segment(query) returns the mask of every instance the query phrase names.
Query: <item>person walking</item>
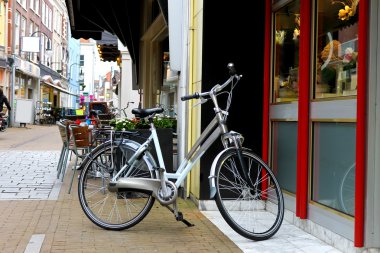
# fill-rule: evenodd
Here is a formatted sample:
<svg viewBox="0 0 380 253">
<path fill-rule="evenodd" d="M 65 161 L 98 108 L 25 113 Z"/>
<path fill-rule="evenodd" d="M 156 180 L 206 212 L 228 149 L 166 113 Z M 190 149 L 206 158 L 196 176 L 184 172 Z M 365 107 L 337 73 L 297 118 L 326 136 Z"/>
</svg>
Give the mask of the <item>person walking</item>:
<svg viewBox="0 0 380 253">
<path fill-rule="evenodd" d="M 11 107 L 7 98 L 4 94 L 2 89 L 0 87 L 0 112 L 2 112 L 4 104 L 5 104 L 9 111 L 11 111 Z"/>
</svg>

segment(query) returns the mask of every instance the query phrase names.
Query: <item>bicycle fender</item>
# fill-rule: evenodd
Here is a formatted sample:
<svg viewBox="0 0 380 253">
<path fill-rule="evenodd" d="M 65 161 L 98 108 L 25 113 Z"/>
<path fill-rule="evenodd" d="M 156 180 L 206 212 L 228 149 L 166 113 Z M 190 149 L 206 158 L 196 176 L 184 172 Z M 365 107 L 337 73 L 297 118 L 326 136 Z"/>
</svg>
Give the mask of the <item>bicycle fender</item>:
<svg viewBox="0 0 380 253">
<path fill-rule="evenodd" d="M 210 191 L 210 199 L 212 199 L 214 198 L 216 193 L 215 180 L 215 172 L 216 166 L 221 156 L 226 152 L 231 149 L 234 149 L 234 147 L 231 147 L 223 150 L 215 157 L 211 167 L 209 179 Z"/>
<path fill-rule="evenodd" d="M 215 174 L 216 166 L 221 156 L 226 152 L 232 149 L 235 149 L 235 147 L 229 147 L 229 148 L 222 150 L 215 158 L 213 162 L 211 167 L 209 179 L 210 189 L 210 199 L 212 199 L 214 198 L 216 193 L 215 178 L 216 177 Z M 242 147 L 242 150 L 251 152 L 253 150 L 246 148 Z"/>
</svg>

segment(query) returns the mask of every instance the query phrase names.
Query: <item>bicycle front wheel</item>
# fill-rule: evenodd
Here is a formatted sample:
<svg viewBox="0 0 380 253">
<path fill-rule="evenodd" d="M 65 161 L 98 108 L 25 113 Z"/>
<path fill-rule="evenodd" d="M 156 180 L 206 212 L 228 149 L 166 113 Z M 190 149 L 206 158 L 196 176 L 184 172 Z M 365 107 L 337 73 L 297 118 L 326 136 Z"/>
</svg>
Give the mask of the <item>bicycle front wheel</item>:
<svg viewBox="0 0 380 253">
<path fill-rule="evenodd" d="M 236 149 L 231 149 L 223 154 L 218 161 L 216 169 L 216 203 L 221 214 L 231 228 L 241 235 L 249 239 L 258 241 L 267 239 L 273 236 L 281 226 L 284 214 L 284 202 L 282 193 L 279 185 L 271 169 L 258 157 L 254 154 L 246 150 L 242 150 L 242 156 L 247 168 L 247 181 L 245 176 L 241 175 L 242 170 Z"/>
<path fill-rule="evenodd" d="M 87 217 L 95 224 L 105 229 L 114 230 L 120 230 L 129 228 L 139 223 L 150 211 L 155 201 L 150 192 L 143 192 L 131 189 L 121 189 L 117 192 L 109 192 L 108 185 L 112 176 L 118 172 L 135 151 L 135 148 L 123 144 L 119 145 L 109 142 L 102 144 L 92 151 L 86 164 L 83 166 L 78 185 L 78 193 L 81 206 Z M 125 175 L 129 177 L 137 177 L 154 178 L 154 174 L 151 169 L 151 164 L 147 161 L 145 157 L 142 157 L 135 166 L 131 167 Z"/>
</svg>

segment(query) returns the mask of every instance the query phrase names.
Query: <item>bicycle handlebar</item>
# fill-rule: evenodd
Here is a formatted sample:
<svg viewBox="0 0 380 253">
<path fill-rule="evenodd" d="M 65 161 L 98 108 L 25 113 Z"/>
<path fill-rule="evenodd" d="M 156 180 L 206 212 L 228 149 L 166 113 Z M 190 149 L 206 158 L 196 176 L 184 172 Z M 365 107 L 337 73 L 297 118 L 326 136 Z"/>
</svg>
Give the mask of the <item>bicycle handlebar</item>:
<svg viewBox="0 0 380 253">
<path fill-rule="evenodd" d="M 194 94 L 182 96 L 181 99 L 183 101 L 184 101 L 196 98 L 197 100 L 200 96 L 198 92 L 195 92 Z"/>
<path fill-rule="evenodd" d="M 238 81 L 241 77 L 241 74 L 240 76 L 236 74 L 236 71 L 233 63 L 229 63 L 227 66 L 227 67 L 229 70 L 230 77 L 229 78 L 226 82 L 221 85 L 218 84 L 213 87 L 210 91 L 201 93 L 195 92 L 194 94 L 182 96 L 181 99 L 182 101 L 186 101 L 186 100 L 203 98 L 212 95 L 210 94 L 215 94 L 221 91 L 222 90 L 236 78 Z"/>
</svg>

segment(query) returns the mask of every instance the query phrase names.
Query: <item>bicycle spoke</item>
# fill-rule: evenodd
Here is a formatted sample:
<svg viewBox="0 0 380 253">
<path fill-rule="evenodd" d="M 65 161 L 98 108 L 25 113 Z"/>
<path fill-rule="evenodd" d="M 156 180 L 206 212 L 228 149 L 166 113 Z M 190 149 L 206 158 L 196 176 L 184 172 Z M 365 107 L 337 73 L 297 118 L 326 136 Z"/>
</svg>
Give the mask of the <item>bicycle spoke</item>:
<svg viewBox="0 0 380 253">
<path fill-rule="evenodd" d="M 108 187 L 110 177 L 114 174 L 123 166 L 123 162 L 128 160 L 123 156 L 134 151 L 128 150 L 128 146 L 120 147 L 126 149 L 126 152 L 118 152 L 119 147 L 112 143 L 103 143 L 96 150 L 92 152 L 92 159 L 87 162 L 83 169 L 82 174 L 79 180 L 79 197 L 82 208 L 87 216 L 97 225 L 104 228 L 115 230 L 124 229 L 133 226 L 142 220 L 151 208 L 154 202 L 154 198 L 148 194 L 131 191 L 109 192 Z M 147 162 L 143 158 L 135 164 L 137 166 L 130 170 L 128 177 L 139 177 L 152 178 L 153 176 Z M 112 158 L 117 155 L 121 155 L 122 157 L 115 158 Z"/>
<path fill-rule="evenodd" d="M 226 152 L 224 157 L 220 158 L 219 166 L 217 170 L 217 178 L 216 182 L 217 188 L 217 196 L 216 201 L 219 209 L 223 217 L 234 230 L 245 237 L 256 240 L 262 240 L 270 237 L 277 232 L 282 221 L 283 217 L 283 204 L 282 195 L 278 187 L 275 183 L 275 179 L 273 173 L 266 168 L 263 164 L 248 153 L 243 152 L 243 158 L 247 167 L 247 179 L 249 183 L 243 178 L 238 167 L 240 164 L 237 159 L 237 155 L 232 149 L 230 152 Z"/>
</svg>

